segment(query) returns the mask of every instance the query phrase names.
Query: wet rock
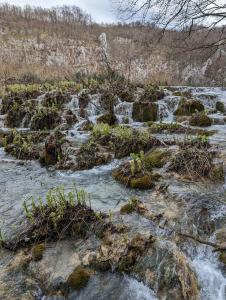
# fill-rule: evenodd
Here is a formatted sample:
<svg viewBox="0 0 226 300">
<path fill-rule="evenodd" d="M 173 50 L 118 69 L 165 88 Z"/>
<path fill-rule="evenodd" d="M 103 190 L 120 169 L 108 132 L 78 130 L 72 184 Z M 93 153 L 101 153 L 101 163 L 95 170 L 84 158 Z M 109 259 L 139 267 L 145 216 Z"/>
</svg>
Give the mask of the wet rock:
<svg viewBox="0 0 226 300">
<path fill-rule="evenodd" d="M 134 121 L 139 122 L 157 121 L 158 115 L 158 106 L 156 103 L 140 102 L 135 102 L 133 106 L 133 111 L 132 116 Z"/>
</svg>

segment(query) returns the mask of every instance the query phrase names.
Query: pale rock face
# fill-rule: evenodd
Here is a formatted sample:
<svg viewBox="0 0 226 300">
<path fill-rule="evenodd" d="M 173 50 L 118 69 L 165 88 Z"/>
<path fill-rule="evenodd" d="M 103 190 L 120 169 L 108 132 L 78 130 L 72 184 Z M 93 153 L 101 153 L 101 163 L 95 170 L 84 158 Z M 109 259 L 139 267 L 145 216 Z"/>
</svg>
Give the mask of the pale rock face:
<svg viewBox="0 0 226 300">
<path fill-rule="evenodd" d="M 99 40 L 101 48 L 106 52 L 107 52 L 108 46 L 106 33 L 102 33 L 99 37 Z"/>
</svg>

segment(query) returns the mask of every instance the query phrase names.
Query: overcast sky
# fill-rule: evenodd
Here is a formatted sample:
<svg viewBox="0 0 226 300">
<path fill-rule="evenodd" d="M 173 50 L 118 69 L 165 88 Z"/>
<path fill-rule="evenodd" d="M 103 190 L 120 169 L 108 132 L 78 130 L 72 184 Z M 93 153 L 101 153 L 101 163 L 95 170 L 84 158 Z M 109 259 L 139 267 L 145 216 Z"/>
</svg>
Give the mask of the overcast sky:
<svg viewBox="0 0 226 300">
<path fill-rule="evenodd" d="M 71 5 L 75 5 L 81 8 L 87 12 L 92 15 L 92 17 L 95 21 L 100 23 L 103 22 L 108 23 L 115 22 L 116 20 L 115 15 L 112 8 L 110 0 L 35 0 L 8 0 L 2 1 L 0 0 L 0 3 L 4 3 L 6 2 L 10 4 L 18 5 L 23 6 L 28 4 L 34 6 L 50 7 L 54 6 Z"/>
</svg>

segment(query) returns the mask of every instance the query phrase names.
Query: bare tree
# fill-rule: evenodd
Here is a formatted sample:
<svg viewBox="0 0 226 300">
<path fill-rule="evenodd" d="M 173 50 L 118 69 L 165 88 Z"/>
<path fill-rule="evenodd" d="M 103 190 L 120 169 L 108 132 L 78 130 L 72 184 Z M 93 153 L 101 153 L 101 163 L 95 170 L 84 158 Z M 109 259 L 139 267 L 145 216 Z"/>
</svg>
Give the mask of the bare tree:
<svg viewBox="0 0 226 300">
<path fill-rule="evenodd" d="M 182 36 L 185 41 L 190 38 L 193 33 L 202 32 L 202 37 L 196 47 L 218 47 L 226 43 L 226 0 L 112 0 L 117 9 L 119 16 L 125 20 L 141 20 L 145 23 L 147 21 L 154 24 L 162 29 L 161 32 L 161 38 L 167 29 L 179 31 L 183 34 Z"/>
</svg>

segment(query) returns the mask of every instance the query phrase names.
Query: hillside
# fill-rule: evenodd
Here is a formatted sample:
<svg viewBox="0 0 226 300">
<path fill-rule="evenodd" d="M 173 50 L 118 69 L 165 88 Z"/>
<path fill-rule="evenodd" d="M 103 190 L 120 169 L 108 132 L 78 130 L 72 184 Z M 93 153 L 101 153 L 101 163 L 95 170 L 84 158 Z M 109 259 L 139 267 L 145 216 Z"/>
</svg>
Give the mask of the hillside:
<svg viewBox="0 0 226 300">
<path fill-rule="evenodd" d="M 133 81 L 143 81 L 174 85 L 198 85 L 225 86 L 226 58 L 225 46 L 218 47 L 215 51 L 207 49 L 188 51 L 179 39 L 181 35 L 175 31 L 166 32 L 165 37 L 158 42 L 160 29 L 150 24 L 142 25 L 138 23 L 126 24 L 101 25 L 93 23 L 91 17 L 76 7 L 64 7 L 50 10 L 30 7 L 23 9 L 14 6 L 0 5 L 0 76 L 2 84 L 24 78 L 30 77 L 34 79 L 73 79 L 77 73 L 91 74 L 103 72 L 105 68 L 104 57 L 121 74 Z M 188 41 L 189 46 L 194 49 L 201 37 L 197 36 Z M 216 30 L 213 34 L 219 34 Z"/>
</svg>

